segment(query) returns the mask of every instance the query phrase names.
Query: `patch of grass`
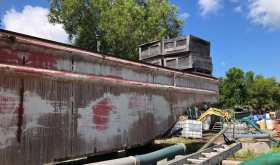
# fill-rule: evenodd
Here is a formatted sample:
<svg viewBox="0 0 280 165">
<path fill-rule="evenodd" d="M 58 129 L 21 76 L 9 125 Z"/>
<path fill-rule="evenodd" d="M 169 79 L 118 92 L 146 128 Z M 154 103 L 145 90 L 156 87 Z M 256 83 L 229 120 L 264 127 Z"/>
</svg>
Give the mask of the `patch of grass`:
<svg viewBox="0 0 280 165">
<path fill-rule="evenodd" d="M 271 153 L 274 152 L 279 152 L 280 150 L 280 146 L 278 147 L 273 147 L 273 149 Z"/>
<path fill-rule="evenodd" d="M 257 154 L 250 150 L 248 150 L 242 154 L 234 154 L 234 156 L 232 155 L 229 157 L 227 158 L 231 159 L 235 159 L 236 158 L 248 160 L 256 157 L 271 153 L 275 152 L 279 152 L 280 151 L 280 147 L 273 147 L 272 151 L 267 153 L 263 153 Z"/>
<path fill-rule="evenodd" d="M 262 154 L 257 154 L 250 150 L 248 150 L 242 154 L 236 154 L 232 155 L 229 157 L 227 158 L 236 158 L 248 160 L 258 156 L 264 155 Z"/>
</svg>

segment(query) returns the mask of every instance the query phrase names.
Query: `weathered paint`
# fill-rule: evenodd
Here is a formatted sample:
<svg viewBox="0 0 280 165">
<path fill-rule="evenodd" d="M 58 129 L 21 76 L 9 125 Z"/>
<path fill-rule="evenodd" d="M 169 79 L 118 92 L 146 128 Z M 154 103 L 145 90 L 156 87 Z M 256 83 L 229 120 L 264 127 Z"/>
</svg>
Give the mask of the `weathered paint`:
<svg viewBox="0 0 280 165">
<path fill-rule="evenodd" d="M 190 106 L 206 103 L 218 103 L 218 80 L 214 78 L 201 76 L 119 58 L 101 53 L 84 50 L 70 46 L 10 32 L 0 29 L 0 162 L 5 165 L 40 164 L 54 162 L 79 157 L 96 155 L 140 146 L 151 142 L 155 139 L 165 135 L 172 127 L 184 110 Z"/>
</svg>

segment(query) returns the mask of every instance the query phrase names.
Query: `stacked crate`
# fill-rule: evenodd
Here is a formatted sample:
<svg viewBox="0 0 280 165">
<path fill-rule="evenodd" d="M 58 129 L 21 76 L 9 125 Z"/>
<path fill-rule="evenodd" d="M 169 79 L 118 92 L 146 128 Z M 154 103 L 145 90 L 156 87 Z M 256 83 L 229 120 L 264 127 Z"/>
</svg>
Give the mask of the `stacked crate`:
<svg viewBox="0 0 280 165">
<path fill-rule="evenodd" d="M 231 142 L 235 142 L 235 136 L 243 134 L 247 134 L 248 132 L 247 133 L 248 128 L 246 123 L 238 124 L 235 123 L 233 124 L 224 123 L 223 126 L 223 128 L 227 126 L 229 126 L 229 128 L 224 134 L 225 137 Z"/>
<path fill-rule="evenodd" d="M 202 121 L 192 120 L 185 120 L 181 121 L 178 121 L 175 125 L 172 130 L 172 132 L 174 132 L 179 129 L 182 128 L 184 129 L 181 132 L 182 137 L 189 138 L 196 138 L 201 139 L 202 137 Z"/>
<path fill-rule="evenodd" d="M 209 74 L 211 74 L 213 70 L 212 59 L 210 56 L 210 42 L 204 40 L 191 35 L 184 36 L 160 41 L 156 41 L 141 45 L 139 49 L 139 60 L 149 63 L 161 66 L 192 72 L 199 72 Z"/>
</svg>

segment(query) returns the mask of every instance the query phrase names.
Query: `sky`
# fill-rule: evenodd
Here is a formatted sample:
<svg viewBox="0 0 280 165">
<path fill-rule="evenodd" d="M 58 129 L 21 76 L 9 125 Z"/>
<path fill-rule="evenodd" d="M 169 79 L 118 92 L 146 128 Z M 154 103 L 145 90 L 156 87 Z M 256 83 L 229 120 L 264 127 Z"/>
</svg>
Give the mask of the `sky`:
<svg viewBox="0 0 280 165">
<path fill-rule="evenodd" d="M 170 3 L 178 7 L 178 18 L 184 19 L 184 24 L 183 35 L 191 34 L 211 42 L 211 49 L 210 54 L 213 64 L 213 76 L 218 77 L 225 77 L 225 72 L 234 67 L 238 67 L 245 72 L 252 71 L 256 74 L 262 74 L 265 78 L 274 76 L 280 82 L 280 0 L 170 0 Z M 21 33 L 39 37 L 64 43 L 67 43 L 67 33 L 63 30 L 62 25 L 52 25 L 48 23 L 46 15 L 49 11 L 49 3 L 43 0 L 2 0 L 1 5 L 1 26 L 0 28 Z"/>
</svg>

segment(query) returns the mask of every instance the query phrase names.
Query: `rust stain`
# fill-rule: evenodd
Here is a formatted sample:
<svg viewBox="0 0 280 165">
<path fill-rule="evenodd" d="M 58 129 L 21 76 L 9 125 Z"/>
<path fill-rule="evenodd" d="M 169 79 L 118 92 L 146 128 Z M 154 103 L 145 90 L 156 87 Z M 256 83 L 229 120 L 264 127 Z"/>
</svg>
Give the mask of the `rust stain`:
<svg viewBox="0 0 280 165">
<path fill-rule="evenodd" d="M 17 135 L 17 140 L 19 144 L 21 142 L 22 124 L 24 110 L 23 105 L 24 98 L 23 100 L 24 94 L 24 79 L 21 79 L 20 97 L 20 101 L 18 111 L 18 121 L 17 125 L 18 127 L 16 137 Z"/>
</svg>

